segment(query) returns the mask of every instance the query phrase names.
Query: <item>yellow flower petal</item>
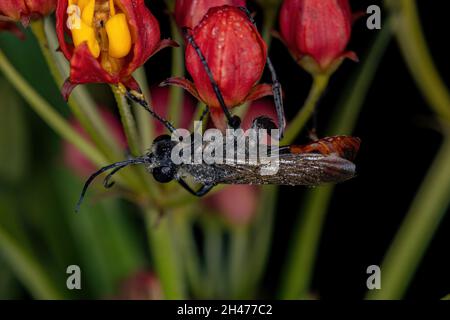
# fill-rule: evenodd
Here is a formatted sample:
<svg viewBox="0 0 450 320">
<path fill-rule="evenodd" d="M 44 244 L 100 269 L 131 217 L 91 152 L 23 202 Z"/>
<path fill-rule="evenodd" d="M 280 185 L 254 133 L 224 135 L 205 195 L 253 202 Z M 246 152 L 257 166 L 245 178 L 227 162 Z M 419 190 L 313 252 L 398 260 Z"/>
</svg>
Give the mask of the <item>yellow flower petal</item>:
<svg viewBox="0 0 450 320">
<path fill-rule="evenodd" d="M 95 0 L 88 0 L 90 1 L 86 4 L 82 10 L 82 19 L 88 26 L 92 26 L 95 8 Z"/>
<path fill-rule="evenodd" d="M 105 27 L 108 35 L 109 45 L 109 55 L 114 58 L 122 58 L 126 56 L 130 52 L 132 45 L 132 40 L 127 21 L 125 14 L 121 13 L 110 18 L 107 22 Z"/>
<path fill-rule="evenodd" d="M 115 10 L 114 0 L 109 0 L 110 14 L 111 17 L 115 16 L 116 13 Z"/>
<path fill-rule="evenodd" d="M 95 34 L 94 28 L 93 28 L 89 26 L 83 21 L 81 21 L 79 29 L 73 29 L 72 32 L 72 36 L 75 47 L 76 47 L 83 43 L 83 42 L 87 42 L 88 47 L 92 55 L 96 58 L 98 58 L 100 54 L 100 48 L 99 44 L 96 39 Z"/>
</svg>

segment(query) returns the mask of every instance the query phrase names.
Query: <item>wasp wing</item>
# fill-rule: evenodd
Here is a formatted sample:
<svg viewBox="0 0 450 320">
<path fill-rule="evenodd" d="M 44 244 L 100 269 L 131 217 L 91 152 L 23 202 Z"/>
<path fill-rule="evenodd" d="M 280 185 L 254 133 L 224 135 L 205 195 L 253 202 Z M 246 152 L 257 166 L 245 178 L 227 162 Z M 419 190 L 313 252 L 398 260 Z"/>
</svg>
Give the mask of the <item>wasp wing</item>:
<svg viewBox="0 0 450 320">
<path fill-rule="evenodd" d="M 248 162 L 242 163 L 236 162 L 231 164 L 197 165 L 183 165 L 182 169 L 179 173 L 182 175 L 188 174 L 192 176 L 196 182 L 209 185 L 224 184 L 238 184 L 261 185 L 265 184 L 280 185 L 299 185 L 314 186 L 329 183 L 337 183 L 345 181 L 355 176 L 355 165 L 350 161 L 334 155 L 326 155 L 310 153 L 296 154 L 288 153 L 290 154 L 282 154 L 277 157 L 269 158 L 269 162 L 250 164 Z"/>
</svg>

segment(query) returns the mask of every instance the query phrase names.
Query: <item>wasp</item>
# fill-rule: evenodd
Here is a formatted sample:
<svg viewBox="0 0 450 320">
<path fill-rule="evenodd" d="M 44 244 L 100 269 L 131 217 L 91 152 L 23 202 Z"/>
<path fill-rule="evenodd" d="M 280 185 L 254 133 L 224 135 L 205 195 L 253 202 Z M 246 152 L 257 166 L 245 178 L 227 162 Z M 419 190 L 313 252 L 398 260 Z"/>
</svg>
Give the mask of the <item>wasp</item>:
<svg viewBox="0 0 450 320">
<path fill-rule="evenodd" d="M 278 169 L 276 174 L 268 175 L 261 174 L 262 170 L 267 164 L 257 160 L 253 162 L 225 161 L 213 164 L 201 163 L 186 163 L 176 164 L 172 159 L 172 152 L 177 143 L 170 135 L 162 135 L 155 139 L 149 151 L 143 156 L 112 164 L 103 168 L 91 175 L 84 186 L 75 211 L 78 211 L 88 189 L 92 182 L 103 173 L 110 171 L 104 180 L 104 185 L 107 189 L 113 186 L 112 177 L 121 170 L 131 165 L 143 165 L 158 183 L 166 183 L 176 181 L 186 190 L 194 196 L 201 197 L 205 195 L 219 184 L 243 184 L 262 185 L 315 186 L 328 183 L 339 183 L 350 179 L 355 176 L 356 169 L 354 161 L 360 147 L 360 138 L 345 136 L 329 137 L 317 140 L 305 145 L 295 145 L 280 147 L 275 152 L 277 159 Z M 196 51 L 208 76 L 223 111 L 227 119 L 229 127 L 236 129 L 240 127 L 241 119 L 231 114 L 225 103 L 220 89 L 202 52 L 188 30 L 184 30 L 187 41 Z M 271 61 L 267 57 L 267 64 L 272 76 L 274 100 L 278 118 L 279 140 L 283 137 L 285 122 L 283 103 L 281 88 L 275 69 Z M 140 93 L 123 89 L 124 95 L 130 100 L 136 102 L 140 105 L 165 126 L 170 133 L 174 133 L 176 129 L 170 122 L 156 113 Z M 253 128 L 262 129 L 270 129 L 276 127 L 274 123 L 266 117 L 259 117 L 253 120 Z M 200 187 L 194 189 L 186 182 L 189 177 Z M 200 120 L 209 112 L 207 107 Z"/>
</svg>

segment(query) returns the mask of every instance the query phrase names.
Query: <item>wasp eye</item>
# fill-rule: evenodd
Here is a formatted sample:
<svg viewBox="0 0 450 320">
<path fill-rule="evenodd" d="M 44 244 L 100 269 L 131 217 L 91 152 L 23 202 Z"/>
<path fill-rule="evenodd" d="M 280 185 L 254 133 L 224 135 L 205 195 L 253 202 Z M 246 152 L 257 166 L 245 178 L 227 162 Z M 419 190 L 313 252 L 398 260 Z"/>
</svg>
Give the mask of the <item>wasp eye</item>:
<svg viewBox="0 0 450 320">
<path fill-rule="evenodd" d="M 172 166 L 162 166 L 160 167 L 154 168 L 152 173 L 155 180 L 160 183 L 167 183 L 171 182 L 174 178 L 175 174 L 175 168 Z"/>
</svg>

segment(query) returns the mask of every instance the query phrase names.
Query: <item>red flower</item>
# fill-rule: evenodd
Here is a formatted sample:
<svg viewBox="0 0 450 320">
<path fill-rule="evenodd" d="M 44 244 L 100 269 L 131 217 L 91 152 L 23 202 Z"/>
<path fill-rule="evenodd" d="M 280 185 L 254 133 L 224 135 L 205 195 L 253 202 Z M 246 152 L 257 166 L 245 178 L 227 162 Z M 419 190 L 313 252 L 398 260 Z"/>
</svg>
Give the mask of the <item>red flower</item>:
<svg viewBox="0 0 450 320">
<path fill-rule="evenodd" d="M 0 0 L 0 19 L 2 15 L 14 21 L 21 21 L 24 26 L 27 26 L 32 19 L 37 19 L 52 13 L 55 8 L 56 4 L 56 0 Z"/>
<path fill-rule="evenodd" d="M 187 27 L 193 29 L 199 23 L 210 8 L 226 5 L 242 7 L 246 7 L 246 0 L 177 0 L 175 6 L 175 19 L 179 27 Z"/>
<path fill-rule="evenodd" d="M 342 61 L 346 57 L 357 60 L 356 55 L 352 52 L 345 51 L 351 36 L 352 18 L 350 6 L 348 0 L 285 0 L 282 6 L 280 16 L 280 29 L 282 39 L 291 52 L 295 59 L 307 70 L 312 73 L 325 72 L 333 71 Z"/>
<path fill-rule="evenodd" d="M 155 53 L 165 47 L 177 45 L 172 41 L 166 40 L 160 41 L 160 30 L 158 21 L 146 7 L 143 0 L 59 0 L 57 7 L 57 33 L 60 47 L 66 58 L 70 61 L 71 69 L 70 76 L 63 87 L 63 94 L 66 99 L 76 85 L 86 83 L 98 83 L 123 84 L 127 87 L 139 91 L 139 86 L 133 78 L 132 73 L 141 66 Z M 66 35 L 72 40 L 73 44 L 66 41 Z"/>
<path fill-rule="evenodd" d="M 216 81 L 224 97 L 227 108 L 231 108 L 273 93 L 270 85 L 256 85 L 263 73 L 267 57 L 267 47 L 254 25 L 248 19 L 245 13 L 236 7 L 228 6 L 211 8 L 200 23 L 192 30 L 192 35 L 205 57 Z M 221 120 L 222 110 L 213 89 L 208 76 L 194 48 L 189 44 L 186 49 L 186 63 L 187 69 L 193 79 L 193 83 L 185 79 L 175 78 L 166 80 L 163 84 L 169 84 L 181 86 L 210 107 L 212 117 L 216 126 L 223 129 L 225 125 Z"/>
<path fill-rule="evenodd" d="M 87 158 L 72 144 L 64 140 L 63 147 L 63 158 L 64 164 L 74 172 L 81 177 L 84 177 L 89 175 L 98 168 Z M 111 134 L 125 153 L 127 146 L 127 141 L 120 122 L 111 112 L 104 108 L 100 108 L 100 114 L 108 128 Z M 70 122 L 72 127 L 81 135 L 86 138 L 88 137 L 87 133 L 82 128 L 80 123 L 74 119 L 71 119 Z"/>
</svg>

